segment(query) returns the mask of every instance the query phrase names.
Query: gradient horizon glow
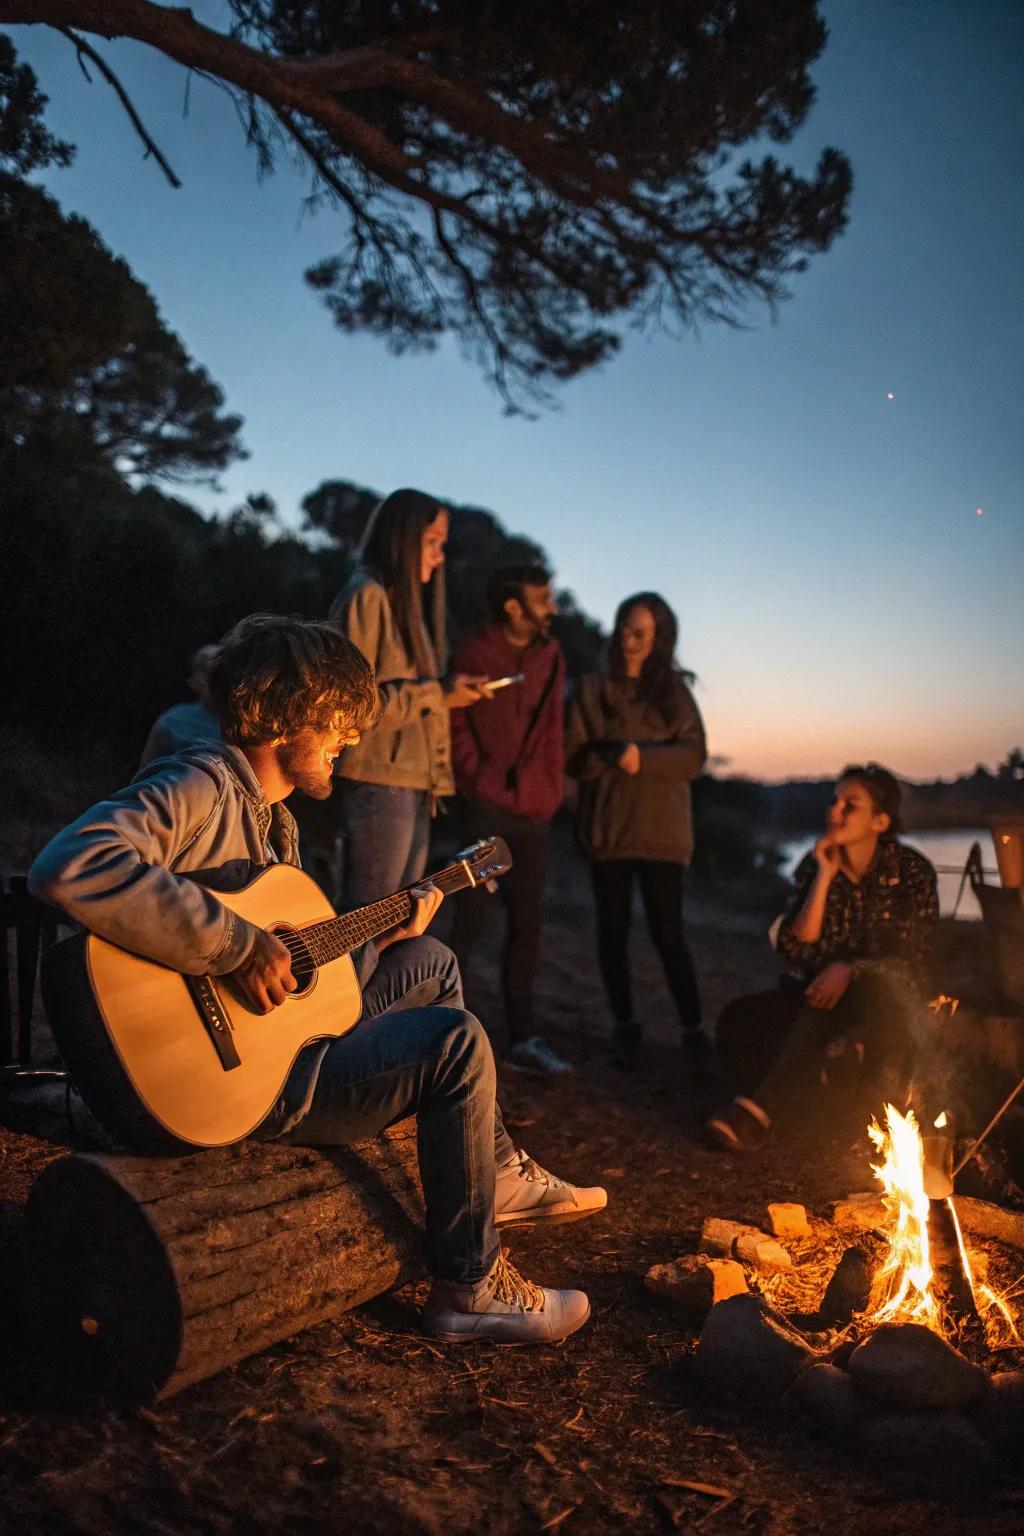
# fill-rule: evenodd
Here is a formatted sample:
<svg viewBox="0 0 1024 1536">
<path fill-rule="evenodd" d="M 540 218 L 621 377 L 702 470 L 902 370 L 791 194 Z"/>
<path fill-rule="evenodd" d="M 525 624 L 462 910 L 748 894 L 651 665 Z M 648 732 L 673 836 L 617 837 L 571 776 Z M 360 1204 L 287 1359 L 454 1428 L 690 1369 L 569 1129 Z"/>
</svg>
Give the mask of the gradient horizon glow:
<svg viewBox="0 0 1024 1536">
<path fill-rule="evenodd" d="M 819 99 L 797 141 L 776 151 L 806 168 L 830 142 L 850 154 L 856 181 L 848 233 L 795 282 L 777 322 L 753 308 L 745 331 L 709 326 L 678 341 L 627 334 L 619 360 L 562 391 L 559 409 L 534 422 L 503 417 L 498 399 L 453 348 L 396 360 L 377 341 L 338 335 L 301 272 L 332 249 L 334 215 L 299 218 L 309 178 L 286 170 L 260 186 L 227 96 L 209 83 L 186 74 L 140 45 L 100 43 L 185 186 L 175 193 L 142 153 L 110 89 L 84 81 L 69 43 L 40 27 L 9 30 L 49 96 L 48 125 L 79 146 L 75 167 L 45 178 L 64 208 L 82 213 L 153 291 L 167 320 L 225 389 L 229 408 L 242 414 L 252 458 L 226 475 L 224 494 L 185 493 L 206 510 L 227 510 L 251 490 L 268 490 L 294 527 L 301 497 L 325 478 L 346 478 L 385 492 L 403 483 L 494 511 L 509 528 L 540 541 L 582 606 L 608 625 L 619 598 L 637 589 L 658 588 L 679 613 L 683 661 L 697 672 L 711 750 L 732 771 L 762 778 L 833 775 L 846 761 L 876 758 L 910 779 L 953 775 L 996 762 L 1023 739 L 1024 437 L 1024 194 L 1024 8 L 989 0 L 966 6 L 837 0 L 823 7 L 832 37 L 814 73 Z"/>
</svg>

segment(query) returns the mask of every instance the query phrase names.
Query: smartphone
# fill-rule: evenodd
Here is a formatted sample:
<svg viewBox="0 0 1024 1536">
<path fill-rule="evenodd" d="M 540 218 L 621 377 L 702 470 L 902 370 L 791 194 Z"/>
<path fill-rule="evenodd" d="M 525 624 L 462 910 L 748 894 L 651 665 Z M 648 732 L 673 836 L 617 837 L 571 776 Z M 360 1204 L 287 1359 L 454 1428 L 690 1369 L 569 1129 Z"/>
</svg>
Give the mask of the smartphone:
<svg viewBox="0 0 1024 1536">
<path fill-rule="evenodd" d="M 490 691 L 497 690 L 524 681 L 525 674 L 521 673 L 517 673 L 488 681 L 486 685 Z"/>
</svg>

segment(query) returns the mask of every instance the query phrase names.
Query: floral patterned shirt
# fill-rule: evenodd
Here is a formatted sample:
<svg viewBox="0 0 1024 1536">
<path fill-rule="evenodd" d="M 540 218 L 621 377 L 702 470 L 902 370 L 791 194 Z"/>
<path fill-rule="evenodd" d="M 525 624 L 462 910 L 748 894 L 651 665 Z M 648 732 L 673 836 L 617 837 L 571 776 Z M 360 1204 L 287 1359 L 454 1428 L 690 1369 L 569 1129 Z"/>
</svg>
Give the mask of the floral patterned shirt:
<svg viewBox="0 0 1024 1536">
<path fill-rule="evenodd" d="M 814 943 L 803 943 L 792 936 L 792 921 L 804 905 L 816 875 L 817 864 L 812 852 L 805 855 L 794 875 L 794 892 L 785 908 L 776 947 L 792 972 L 809 981 L 831 962 L 898 961 L 914 974 L 926 969 L 939 913 L 935 869 L 922 853 L 891 838 L 880 840 L 873 865 L 858 884 L 841 871 L 833 878 L 827 897 L 820 938 Z"/>
</svg>

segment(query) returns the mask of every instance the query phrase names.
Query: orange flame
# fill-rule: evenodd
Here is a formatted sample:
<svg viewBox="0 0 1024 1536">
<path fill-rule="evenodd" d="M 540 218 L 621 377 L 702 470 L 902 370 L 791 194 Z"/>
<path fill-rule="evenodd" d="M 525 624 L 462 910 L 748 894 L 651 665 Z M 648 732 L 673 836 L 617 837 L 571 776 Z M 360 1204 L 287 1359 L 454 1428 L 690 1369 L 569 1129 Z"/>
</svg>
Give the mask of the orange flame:
<svg viewBox="0 0 1024 1536">
<path fill-rule="evenodd" d="M 945 994 L 941 993 L 927 1003 L 928 1008 L 937 1015 L 948 1007 L 950 1017 L 955 1016 L 959 1006 L 959 999 Z"/>
<path fill-rule="evenodd" d="M 873 1313 L 872 1322 L 913 1321 L 941 1331 L 939 1311 L 932 1289 L 933 1274 L 929 1251 L 928 1228 L 929 1199 L 924 1189 L 924 1155 L 918 1124 L 912 1110 L 904 1116 L 892 1104 L 885 1105 L 885 1130 L 873 1119 L 867 1131 L 882 1160 L 871 1169 L 883 1187 L 883 1203 L 893 1220 L 887 1235 L 890 1249 L 879 1273 L 879 1281 L 886 1286 L 886 1299 Z"/>
<path fill-rule="evenodd" d="M 885 1130 L 874 1119 L 867 1131 L 882 1160 L 871 1168 L 883 1187 L 883 1203 L 892 1220 L 887 1236 L 890 1249 L 877 1277 L 885 1289 L 885 1298 L 870 1317 L 869 1322 L 915 1321 L 941 1333 L 943 1320 L 932 1286 L 934 1276 L 929 1248 L 928 1221 L 930 1201 L 925 1189 L 924 1147 L 913 1110 L 903 1116 L 889 1103 L 884 1112 Z M 996 1346 L 996 1335 L 1022 1343 L 1009 1303 L 1014 1291 L 1001 1296 L 988 1285 L 976 1281 L 952 1197 L 945 1200 L 951 1215 L 962 1267 L 991 1348 Z M 947 1121 L 944 1113 L 935 1121 L 936 1129 Z"/>
</svg>

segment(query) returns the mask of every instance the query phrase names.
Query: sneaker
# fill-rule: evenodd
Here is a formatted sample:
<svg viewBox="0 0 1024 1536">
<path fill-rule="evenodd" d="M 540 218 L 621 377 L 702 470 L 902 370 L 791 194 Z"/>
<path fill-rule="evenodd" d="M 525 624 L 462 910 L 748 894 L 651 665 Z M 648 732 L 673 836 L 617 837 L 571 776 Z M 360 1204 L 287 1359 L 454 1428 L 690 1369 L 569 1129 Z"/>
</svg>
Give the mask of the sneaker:
<svg viewBox="0 0 1024 1536">
<path fill-rule="evenodd" d="M 587 1294 L 574 1290 L 561 1291 L 539 1287 L 521 1276 L 502 1251 L 487 1277 L 473 1285 L 434 1280 L 423 1316 L 424 1330 L 433 1337 L 450 1343 L 484 1340 L 508 1344 L 559 1342 L 581 1328 L 591 1315 Z"/>
<path fill-rule="evenodd" d="M 546 1171 L 523 1150 L 517 1149 L 513 1159 L 497 1169 L 495 1192 L 495 1223 L 498 1228 L 542 1222 L 559 1224 L 584 1218 L 606 1208 L 608 1195 L 603 1187 L 577 1188 Z"/>
<path fill-rule="evenodd" d="M 754 1151 L 765 1141 L 772 1122 L 765 1111 L 751 1099 L 738 1096 L 722 1115 L 708 1120 L 706 1127 L 707 1133 L 722 1149 L 730 1151 Z"/>
<path fill-rule="evenodd" d="M 641 1038 L 642 1038 L 640 1026 L 632 1023 L 617 1023 L 614 1027 L 611 1040 L 609 1059 L 612 1066 L 619 1071 L 628 1072 L 636 1070 L 640 1063 Z"/>
<path fill-rule="evenodd" d="M 535 1035 L 524 1041 L 518 1042 L 510 1047 L 505 1059 L 508 1064 L 544 1076 L 555 1076 L 570 1073 L 574 1070 L 571 1064 L 558 1056 L 541 1037 Z"/>
</svg>

